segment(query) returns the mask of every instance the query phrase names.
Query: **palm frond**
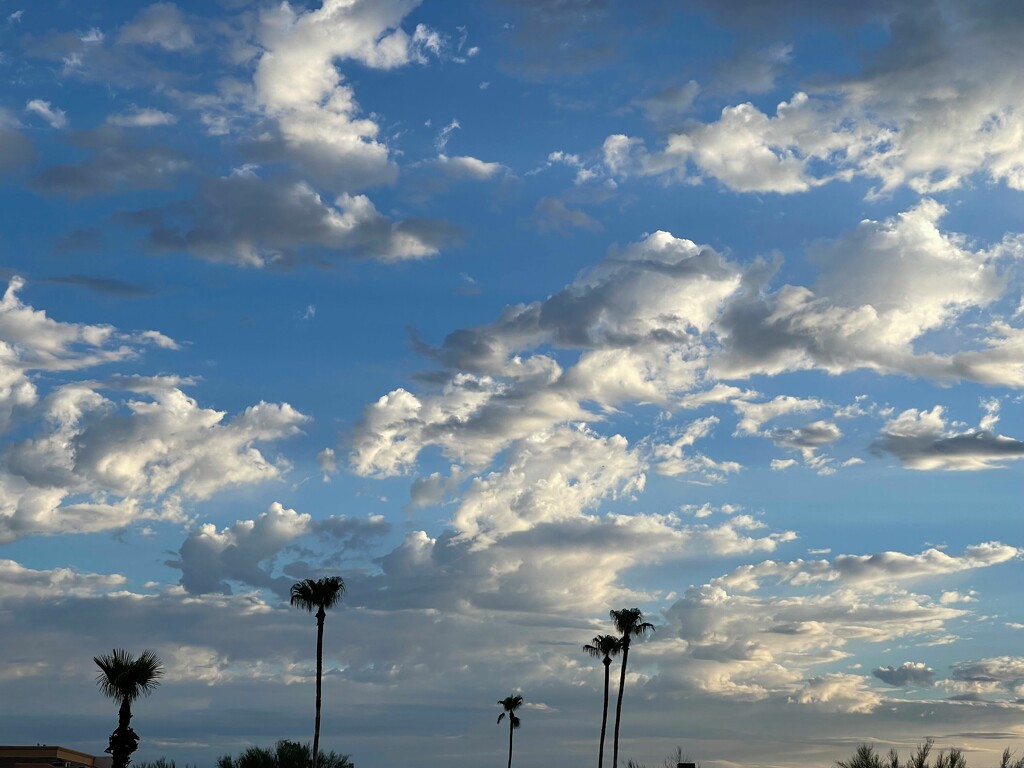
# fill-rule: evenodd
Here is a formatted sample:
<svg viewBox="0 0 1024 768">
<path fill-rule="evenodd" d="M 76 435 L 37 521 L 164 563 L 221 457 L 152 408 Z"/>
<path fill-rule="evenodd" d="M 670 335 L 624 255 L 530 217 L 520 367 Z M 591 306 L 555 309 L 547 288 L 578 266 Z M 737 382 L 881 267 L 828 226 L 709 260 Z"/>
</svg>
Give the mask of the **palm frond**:
<svg viewBox="0 0 1024 768">
<path fill-rule="evenodd" d="M 628 642 L 629 638 L 644 635 L 655 630 L 654 625 L 644 621 L 643 612 L 638 608 L 626 608 L 610 611 L 610 616 L 614 623 L 624 642 Z"/>
<path fill-rule="evenodd" d="M 94 663 L 100 668 L 100 673 L 97 677 L 97 683 L 103 695 L 119 702 L 127 701 L 131 703 L 142 695 L 148 696 L 159 684 L 164 672 L 162 662 L 153 650 L 146 649 L 137 659 L 124 649 L 113 649 L 112 653 L 94 657 Z"/>
<path fill-rule="evenodd" d="M 306 579 L 292 585 L 290 592 L 290 604 L 310 612 L 329 609 L 340 602 L 345 592 L 345 583 L 341 577 L 334 576 L 317 579 Z"/>
<path fill-rule="evenodd" d="M 611 635 L 600 635 L 594 637 L 590 644 L 584 645 L 583 649 L 588 655 L 599 658 L 609 658 L 618 654 L 622 650 L 621 640 L 617 636 Z"/>
</svg>

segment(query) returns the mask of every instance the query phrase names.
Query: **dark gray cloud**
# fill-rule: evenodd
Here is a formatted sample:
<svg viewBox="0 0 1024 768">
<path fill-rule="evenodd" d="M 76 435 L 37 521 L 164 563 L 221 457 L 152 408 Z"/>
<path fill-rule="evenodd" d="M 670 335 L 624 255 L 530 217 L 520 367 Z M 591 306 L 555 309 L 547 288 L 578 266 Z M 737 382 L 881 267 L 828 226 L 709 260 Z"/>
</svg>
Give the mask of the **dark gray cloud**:
<svg viewBox="0 0 1024 768">
<path fill-rule="evenodd" d="M 153 291 L 144 286 L 115 278 L 93 276 L 78 274 L 60 276 L 40 279 L 40 282 L 78 286 L 83 287 L 94 292 L 112 296 L 127 298 L 138 298 L 153 295 Z"/>
<path fill-rule="evenodd" d="M 948 430 L 942 407 L 937 406 L 930 411 L 907 410 L 887 423 L 871 448 L 876 455 L 893 455 L 906 467 L 919 470 L 975 470 L 1001 467 L 1007 461 L 1024 458 L 1024 442 L 986 430 L 971 431 L 956 433 Z"/>
<path fill-rule="evenodd" d="M 16 170 L 31 164 L 35 160 L 36 155 L 33 143 L 29 138 L 14 128 L 5 126 L 0 122 L 0 172 L 8 172 Z M 4 114 L 0 113 L 0 121 Z"/>
<path fill-rule="evenodd" d="M 98 249 L 103 244 L 103 234 L 101 230 L 93 228 L 83 228 L 74 230 L 57 238 L 53 250 L 54 255 L 63 256 L 77 251 Z"/>
<path fill-rule="evenodd" d="M 174 3 L 160 2 L 149 6 L 140 11 L 132 21 L 122 27 L 117 39 L 119 44 L 154 45 L 169 51 L 179 51 L 193 47 L 195 43 L 193 33 L 180 9 Z"/>
<path fill-rule="evenodd" d="M 570 235 L 576 230 L 583 230 L 593 232 L 599 232 L 603 230 L 601 223 L 583 211 L 569 208 L 560 198 L 545 197 L 538 202 L 534 211 L 534 221 L 538 229 L 542 232 L 555 232 L 562 235 Z"/>
<path fill-rule="evenodd" d="M 765 3 L 758 0 L 689 0 L 688 4 L 694 8 L 709 13 L 716 22 L 758 36 L 773 36 L 813 22 L 824 24 L 840 29 L 851 29 L 871 20 L 883 20 L 903 12 L 918 12 L 922 9 L 933 4 L 933 0 L 868 0 L 856 3 L 823 3 L 816 0 L 777 0 L 771 3 Z"/>
<path fill-rule="evenodd" d="M 832 443 L 842 437 L 842 433 L 835 424 L 822 421 L 817 421 L 810 424 L 796 428 L 773 429 L 769 432 L 769 436 L 777 445 L 800 450 L 815 449 Z"/>
<path fill-rule="evenodd" d="M 37 189 L 49 194 L 60 194 L 75 198 L 141 189 L 164 188 L 170 186 L 175 177 L 191 167 L 191 161 L 180 151 L 158 144 L 139 145 L 132 137 L 112 126 L 102 126 L 94 130 L 74 135 L 73 142 L 91 154 L 78 164 L 56 165 L 44 169 L 34 177 L 33 182 Z"/>
<path fill-rule="evenodd" d="M 889 666 L 876 668 L 871 672 L 875 677 L 894 687 L 904 687 L 909 685 L 930 686 L 934 683 L 935 671 L 920 662 L 905 662 L 898 667 Z"/>
<path fill-rule="evenodd" d="M 146 240 L 156 251 L 183 251 L 209 261 L 230 263 L 242 266 L 286 266 L 318 257 L 341 255 L 385 261 L 395 261 L 433 256 L 456 238 L 456 229 L 445 222 L 421 219 L 392 220 L 378 212 L 366 196 L 341 195 L 333 205 L 322 200 L 319 194 L 306 183 L 293 183 L 277 179 L 264 180 L 246 171 L 224 178 L 206 179 L 195 199 L 158 208 L 119 214 L 120 221 L 149 229 Z"/>
</svg>

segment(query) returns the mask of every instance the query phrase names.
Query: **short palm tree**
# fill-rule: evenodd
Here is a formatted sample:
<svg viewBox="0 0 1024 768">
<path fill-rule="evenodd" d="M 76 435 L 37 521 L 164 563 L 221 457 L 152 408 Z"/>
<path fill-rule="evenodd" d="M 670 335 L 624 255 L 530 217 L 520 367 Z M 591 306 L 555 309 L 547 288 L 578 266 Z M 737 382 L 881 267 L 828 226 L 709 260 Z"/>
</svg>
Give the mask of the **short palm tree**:
<svg viewBox="0 0 1024 768">
<path fill-rule="evenodd" d="M 509 721 L 509 745 L 508 768 L 511 768 L 512 759 L 513 737 L 513 732 L 521 726 L 521 719 L 514 713 L 523 703 L 523 696 L 513 694 L 497 702 L 505 710 L 497 717 L 497 723 L 500 724 L 507 714 Z"/>
<path fill-rule="evenodd" d="M 131 727 L 131 704 L 142 695 L 148 696 L 159 684 L 159 679 L 163 674 L 163 664 L 154 652 L 147 649 L 137 659 L 124 649 L 114 649 L 112 653 L 94 657 L 94 661 L 101 671 L 97 678 L 97 683 L 102 694 L 120 703 L 117 729 L 110 735 L 108 748 L 104 750 L 112 755 L 112 768 L 127 768 L 131 755 L 137 748 L 139 737 Z"/>
<path fill-rule="evenodd" d="M 622 659 L 616 711 L 616 718 L 613 741 L 613 768 L 617 768 L 622 703 L 626 678 L 626 671 L 631 638 L 642 636 L 649 632 L 653 632 L 655 628 L 652 624 L 645 622 L 641 610 L 637 608 L 628 608 L 617 610 L 611 610 L 610 615 L 620 636 Z"/>
<path fill-rule="evenodd" d="M 594 637 L 591 643 L 583 646 L 583 650 L 591 656 L 601 658 L 604 666 L 604 694 L 601 726 L 599 759 L 598 768 L 603 768 L 603 761 L 608 709 L 610 674 L 610 665 L 613 656 L 618 655 L 622 647 L 620 638 L 613 635 L 600 635 Z"/>
<path fill-rule="evenodd" d="M 345 592 L 345 585 L 343 579 L 335 576 L 322 578 L 317 580 L 307 579 L 292 585 L 290 592 L 290 604 L 306 610 L 311 613 L 315 611 L 317 623 L 316 676 L 315 724 L 312 752 L 312 768 L 318 768 L 320 725 L 321 720 L 323 635 L 324 620 L 327 610 L 340 602 Z"/>
</svg>

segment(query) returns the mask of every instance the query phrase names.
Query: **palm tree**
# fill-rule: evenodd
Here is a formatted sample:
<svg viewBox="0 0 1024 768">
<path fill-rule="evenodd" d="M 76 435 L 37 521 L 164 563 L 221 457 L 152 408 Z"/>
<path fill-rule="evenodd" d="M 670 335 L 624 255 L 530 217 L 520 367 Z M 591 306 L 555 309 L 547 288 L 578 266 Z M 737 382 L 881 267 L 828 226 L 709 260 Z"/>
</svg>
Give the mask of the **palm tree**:
<svg viewBox="0 0 1024 768">
<path fill-rule="evenodd" d="M 311 613 L 316 609 L 317 631 L 315 724 L 312 752 L 312 768 L 318 768 L 321 710 L 323 631 L 326 610 L 340 602 L 345 592 L 345 585 L 342 577 L 324 577 L 318 580 L 307 579 L 292 585 L 290 592 L 290 604 L 306 610 Z"/>
<path fill-rule="evenodd" d="M 603 760 L 606 731 L 609 693 L 610 673 L 610 667 L 612 656 L 618 655 L 622 647 L 620 639 L 613 635 L 600 635 L 594 637 L 591 643 L 583 646 L 585 652 L 594 657 L 601 657 L 604 665 L 604 694 L 601 729 L 599 759 L 598 768 L 603 768 Z"/>
<path fill-rule="evenodd" d="M 497 719 L 497 723 L 500 724 L 507 714 L 509 719 L 509 745 L 508 768 L 511 768 L 512 758 L 513 732 L 520 727 L 521 723 L 520 718 L 514 713 L 523 703 L 523 696 L 513 694 L 497 702 L 504 710 Z"/>
<path fill-rule="evenodd" d="M 130 726 L 132 703 L 142 695 L 148 696 L 159 684 L 159 679 L 163 674 L 163 664 L 154 652 L 147 649 L 137 659 L 124 649 L 114 649 L 112 653 L 94 657 L 94 661 L 101 671 L 97 678 L 97 683 L 102 694 L 120 703 L 117 729 L 111 734 L 106 752 L 112 755 L 112 768 L 127 768 L 131 755 L 137 748 L 139 737 Z"/>
<path fill-rule="evenodd" d="M 613 744 L 613 768 L 617 768 L 617 762 L 619 747 L 619 736 L 621 720 L 621 712 L 626 676 L 626 671 L 631 638 L 635 636 L 640 637 L 649 632 L 653 632 L 655 628 L 652 624 L 644 621 L 642 611 L 637 608 L 627 608 L 618 610 L 611 610 L 610 615 L 620 636 L 622 659 L 617 702 Z"/>
</svg>

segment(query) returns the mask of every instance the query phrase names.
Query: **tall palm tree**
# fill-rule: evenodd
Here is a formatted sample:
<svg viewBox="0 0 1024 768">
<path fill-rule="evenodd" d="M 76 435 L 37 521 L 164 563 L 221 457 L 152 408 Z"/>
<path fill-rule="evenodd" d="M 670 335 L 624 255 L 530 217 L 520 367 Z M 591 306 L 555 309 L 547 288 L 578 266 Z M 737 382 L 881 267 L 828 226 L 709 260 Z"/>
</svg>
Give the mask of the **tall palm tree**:
<svg viewBox="0 0 1024 768">
<path fill-rule="evenodd" d="M 148 696 L 159 684 L 159 679 L 163 674 L 163 664 L 154 652 L 147 649 L 137 659 L 124 649 L 114 649 L 111 653 L 94 657 L 94 661 L 101 671 L 97 678 L 97 683 L 102 694 L 120 703 L 117 729 L 110 735 L 108 748 L 104 751 L 112 754 L 112 768 L 127 768 L 131 755 L 137 748 L 139 737 L 131 727 L 131 704 L 142 695 Z"/>
<path fill-rule="evenodd" d="M 323 634 L 324 621 L 327 610 L 340 602 L 345 592 L 345 584 L 340 576 L 322 578 L 317 580 L 307 579 L 292 585 L 290 592 L 290 604 L 306 610 L 311 613 L 316 609 L 317 631 L 315 723 L 312 753 L 312 768 L 318 768 L 321 713 Z"/>
<path fill-rule="evenodd" d="M 513 736 L 513 732 L 520 727 L 521 723 L 520 718 L 514 713 L 523 703 L 523 696 L 513 694 L 497 702 L 505 710 L 497 717 L 497 723 L 500 724 L 507 714 L 509 721 L 509 745 L 508 768 L 511 768 L 512 758 Z"/>
<path fill-rule="evenodd" d="M 604 694 L 600 740 L 600 747 L 598 768 L 603 768 L 603 761 L 608 709 L 610 674 L 610 665 L 613 656 L 618 655 L 622 647 L 620 638 L 613 635 L 599 635 L 594 637 L 590 644 L 584 645 L 582 650 L 594 657 L 601 657 L 604 668 Z"/>
<path fill-rule="evenodd" d="M 619 736 L 621 720 L 621 712 L 626 676 L 626 671 L 631 638 L 640 637 L 649 632 L 653 632 L 655 628 L 652 624 L 645 622 L 641 610 L 637 608 L 626 608 L 618 610 L 611 610 L 610 615 L 620 636 L 622 659 L 616 710 L 616 717 L 613 744 L 613 768 L 617 768 L 617 763 L 619 747 Z"/>
</svg>

